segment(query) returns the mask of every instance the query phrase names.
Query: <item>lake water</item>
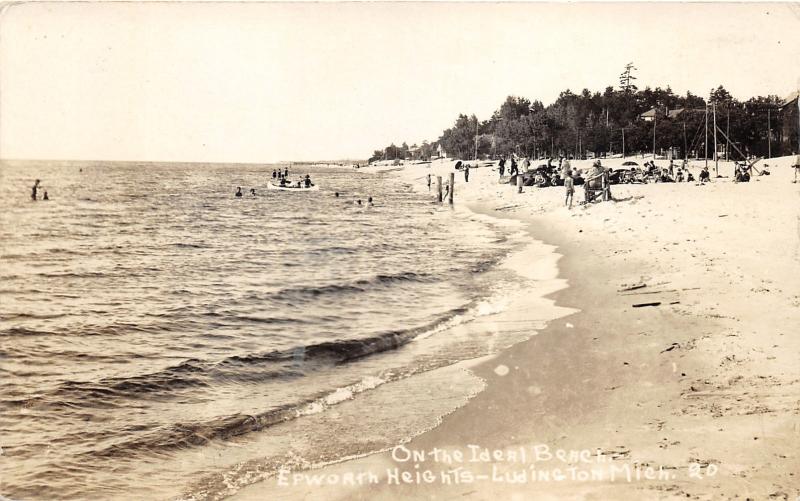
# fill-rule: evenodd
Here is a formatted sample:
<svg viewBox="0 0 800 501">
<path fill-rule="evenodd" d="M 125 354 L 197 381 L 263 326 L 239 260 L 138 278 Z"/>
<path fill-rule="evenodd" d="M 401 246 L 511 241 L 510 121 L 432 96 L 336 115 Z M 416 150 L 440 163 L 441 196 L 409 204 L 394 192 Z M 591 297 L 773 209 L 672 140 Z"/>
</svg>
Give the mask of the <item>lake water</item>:
<svg viewBox="0 0 800 501">
<path fill-rule="evenodd" d="M 309 173 L 321 188 L 319 192 L 290 193 L 265 190 L 274 166 L 79 162 L 4 163 L 0 172 L 0 378 L 1 494 L 13 499 L 84 498 L 224 498 L 241 486 L 271 474 L 279 464 L 310 465 L 379 449 L 398 437 L 380 428 L 396 419 L 396 435 L 413 436 L 455 402 L 480 389 L 480 383 L 445 370 L 459 361 L 482 356 L 518 339 L 511 332 L 486 338 L 480 328 L 462 328 L 503 307 L 503 297 L 521 288 L 520 278 L 497 265 L 506 255 L 530 241 L 516 225 L 433 203 L 431 197 L 397 181 L 391 173 L 363 173 L 353 169 L 291 168 L 290 178 Z M 29 194 L 34 178 L 40 178 L 51 200 L 32 202 Z M 376 201 L 373 208 L 353 203 L 370 196 Z M 239 185 L 246 196 L 232 196 Z"/>
</svg>

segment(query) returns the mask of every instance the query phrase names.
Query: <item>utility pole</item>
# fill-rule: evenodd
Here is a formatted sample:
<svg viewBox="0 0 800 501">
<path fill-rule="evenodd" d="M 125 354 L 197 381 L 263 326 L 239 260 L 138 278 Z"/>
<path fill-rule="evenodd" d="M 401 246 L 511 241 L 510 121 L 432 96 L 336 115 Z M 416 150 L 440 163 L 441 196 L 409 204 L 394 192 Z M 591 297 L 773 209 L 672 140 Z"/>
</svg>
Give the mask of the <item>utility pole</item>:
<svg viewBox="0 0 800 501">
<path fill-rule="evenodd" d="M 656 156 L 656 131 L 657 111 L 654 111 L 653 120 L 654 123 L 653 128 L 653 160 L 655 160 Z"/>
<path fill-rule="evenodd" d="M 625 139 L 624 126 L 622 129 L 622 154 L 623 160 L 625 157 Z"/>
<path fill-rule="evenodd" d="M 686 124 L 684 120 L 683 127 L 684 147 L 684 159 L 688 161 L 688 154 L 686 132 Z"/>
<path fill-rule="evenodd" d="M 768 158 L 771 158 L 771 109 L 768 108 Z"/>
<path fill-rule="evenodd" d="M 726 111 L 727 120 L 726 125 L 726 141 L 727 139 L 726 147 L 726 151 L 725 160 L 728 161 L 729 159 L 730 140 L 728 138 L 730 137 L 729 128 L 730 123 L 729 116 L 729 108 L 727 108 Z"/>
<path fill-rule="evenodd" d="M 707 169 L 708 165 L 708 129 L 708 106 L 706 103 L 705 116 L 705 132 L 704 145 L 705 151 L 704 155 L 705 161 L 705 166 Z"/>
<path fill-rule="evenodd" d="M 712 103 L 713 118 L 714 138 L 714 154 L 715 168 L 716 176 L 719 176 L 718 167 L 718 157 L 717 134 L 716 111 L 716 107 L 715 103 Z"/>
<path fill-rule="evenodd" d="M 474 156 L 474 160 L 477 160 L 478 142 L 478 126 L 479 122 L 476 116 L 476 124 L 475 143 Z"/>
</svg>

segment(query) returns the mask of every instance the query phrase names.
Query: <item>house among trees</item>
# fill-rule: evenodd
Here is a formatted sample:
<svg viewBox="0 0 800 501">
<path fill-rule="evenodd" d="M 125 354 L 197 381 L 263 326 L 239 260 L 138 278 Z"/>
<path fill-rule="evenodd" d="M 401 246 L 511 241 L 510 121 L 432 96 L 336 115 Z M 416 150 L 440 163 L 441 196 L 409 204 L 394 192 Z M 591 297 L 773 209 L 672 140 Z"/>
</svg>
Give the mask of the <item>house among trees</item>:
<svg viewBox="0 0 800 501">
<path fill-rule="evenodd" d="M 665 109 L 665 113 L 660 113 L 660 108 L 651 108 L 651 109 L 639 115 L 639 118 L 649 122 L 655 119 L 657 112 L 659 117 L 664 117 L 672 119 L 680 117 L 685 110 L 684 108 L 679 108 L 671 110 Z"/>
<path fill-rule="evenodd" d="M 798 137 L 800 133 L 800 91 L 796 91 L 788 96 L 784 101 L 780 108 L 782 121 L 782 128 L 781 135 L 783 143 L 783 151 L 788 152 L 792 152 L 796 154 L 800 154 L 800 138 Z"/>
</svg>

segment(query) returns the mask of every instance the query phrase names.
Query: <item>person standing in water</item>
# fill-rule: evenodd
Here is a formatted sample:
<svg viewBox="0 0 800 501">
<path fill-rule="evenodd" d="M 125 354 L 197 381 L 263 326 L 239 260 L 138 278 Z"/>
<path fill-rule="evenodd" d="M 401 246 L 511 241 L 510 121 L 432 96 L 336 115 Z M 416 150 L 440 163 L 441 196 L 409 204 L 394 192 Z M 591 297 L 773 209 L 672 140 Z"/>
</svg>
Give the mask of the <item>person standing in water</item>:
<svg viewBox="0 0 800 501">
<path fill-rule="evenodd" d="M 48 193 L 45 189 L 43 196 L 43 200 L 45 201 L 49 201 L 49 198 Z"/>
<path fill-rule="evenodd" d="M 39 179 L 36 179 L 34 184 L 32 188 L 31 197 L 33 201 L 37 201 L 37 194 L 40 181 Z"/>
<path fill-rule="evenodd" d="M 431 175 L 429 172 L 427 175 L 427 185 L 429 192 L 431 188 Z"/>
<path fill-rule="evenodd" d="M 284 171 L 284 175 L 283 173 L 284 178 L 288 177 L 288 167 L 286 167 Z"/>
<path fill-rule="evenodd" d="M 469 181 L 469 176 L 470 168 L 469 164 L 466 164 L 464 168 L 465 183 Z"/>
<path fill-rule="evenodd" d="M 277 178 L 277 172 L 274 168 L 272 175 L 272 178 L 275 179 Z"/>
</svg>

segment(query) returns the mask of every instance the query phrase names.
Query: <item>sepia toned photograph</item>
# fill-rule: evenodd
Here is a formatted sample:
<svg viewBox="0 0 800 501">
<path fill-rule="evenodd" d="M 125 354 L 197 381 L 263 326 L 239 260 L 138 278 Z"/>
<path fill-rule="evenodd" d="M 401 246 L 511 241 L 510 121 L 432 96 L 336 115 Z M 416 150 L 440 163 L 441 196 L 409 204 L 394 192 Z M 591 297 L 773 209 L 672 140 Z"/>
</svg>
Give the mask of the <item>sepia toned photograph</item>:
<svg viewBox="0 0 800 501">
<path fill-rule="evenodd" d="M 99 500 L 263 501 L 406 500 L 800 500 L 800 3 L 535 2 L 44 2 L 0 2 L 0 501 Z"/>
</svg>

